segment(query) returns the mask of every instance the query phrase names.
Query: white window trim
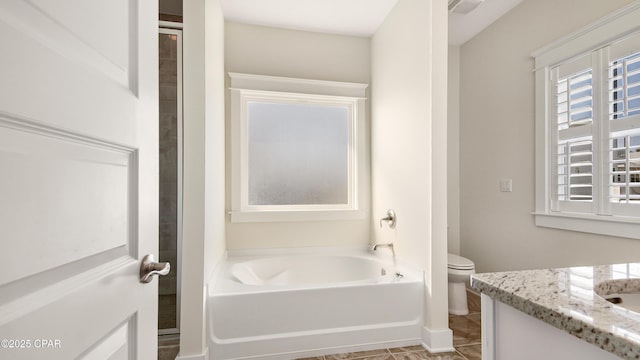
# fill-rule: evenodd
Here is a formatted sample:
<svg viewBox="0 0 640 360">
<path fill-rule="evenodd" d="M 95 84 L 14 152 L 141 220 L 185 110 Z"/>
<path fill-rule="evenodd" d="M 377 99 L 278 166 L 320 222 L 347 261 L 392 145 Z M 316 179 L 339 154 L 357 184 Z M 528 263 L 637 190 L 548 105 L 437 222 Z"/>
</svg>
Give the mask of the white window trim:
<svg viewBox="0 0 640 360">
<path fill-rule="evenodd" d="M 355 220 L 365 218 L 369 185 L 366 144 L 366 84 L 288 78 L 234 73 L 229 73 L 231 88 L 231 217 L 231 222 L 269 222 L 302 221 Z M 352 117 L 350 133 L 350 142 L 354 145 L 350 155 L 349 165 L 349 203 L 345 205 L 266 206 L 249 206 L 247 194 L 248 184 L 246 173 L 248 168 L 246 153 L 247 146 L 246 129 L 247 120 L 245 111 L 247 102 L 252 100 L 324 103 L 346 105 L 350 108 Z"/>
<path fill-rule="evenodd" d="M 551 211 L 551 188 L 553 172 L 548 165 L 552 164 L 549 152 L 550 132 L 556 130 L 549 127 L 549 107 L 552 94 L 548 93 L 551 69 L 561 63 L 583 55 L 627 36 L 640 30 L 640 1 L 636 1 L 627 6 L 578 31 L 556 41 L 532 53 L 535 60 L 535 111 L 536 115 L 535 138 L 535 168 L 536 172 L 535 199 L 535 225 L 540 226 L 581 232 L 640 239 L 640 218 L 615 215 L 601 215 Z"/>
</svg>

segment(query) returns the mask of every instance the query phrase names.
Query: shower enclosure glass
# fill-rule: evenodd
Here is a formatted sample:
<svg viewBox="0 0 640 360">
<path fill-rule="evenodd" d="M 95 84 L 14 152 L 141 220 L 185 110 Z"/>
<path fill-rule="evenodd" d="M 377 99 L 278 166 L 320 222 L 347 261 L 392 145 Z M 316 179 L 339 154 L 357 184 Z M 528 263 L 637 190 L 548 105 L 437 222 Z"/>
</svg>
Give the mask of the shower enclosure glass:
<svg viewBox="0 0 640 360">
<path fill-rule="evenodd" d="M 182 166 L 182 88 L 181 84 L 182 56 L 182 30 L 176 29 L 160 28 L 159 33 L 159 165 L 160 172 L 159 179 L 159 256 L 161 262 L 170 262 L 172 270 L 168 276 L 160 277 L 159 290 L 159 306 L 158 327 L 160 335 L 179 333 L 180 283 L 181 210 Z"/>
</svg>

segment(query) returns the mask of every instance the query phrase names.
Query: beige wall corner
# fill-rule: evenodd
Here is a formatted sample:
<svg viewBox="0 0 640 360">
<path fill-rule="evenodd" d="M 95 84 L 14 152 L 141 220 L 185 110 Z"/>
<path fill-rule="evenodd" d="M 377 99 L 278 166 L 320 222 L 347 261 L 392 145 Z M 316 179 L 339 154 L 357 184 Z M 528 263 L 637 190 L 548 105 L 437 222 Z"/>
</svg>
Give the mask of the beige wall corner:
<svg viewBox="0 0 640 360">
<path fill-rule="evenodd" d="M 568 0 L 538 0 L 523 2 L 462 46 L 460 66 L 460 206 L 461 227 L 460 231 L 462 255 L 475 262 L 477 272 L 546 268 L 637 261 L 640 250 L 640 243 L 636 240 L 536 227 L 532 213 L 535 209 L 534 138 L 534 64 L 531 55 L 534 51 L 585 26 L 630 3 L 630 0 L 592 1 L 581 2 L 579 12 L 575 8 L 576 2 Z M 501 178 L 513 179 L 513 192 L 499 192 L 499 182 Z"/>
<path fill-rule="evenodd" d="M 370 84 L 370 38 L 318 33 L 228 22 L 225 27 L 225 62 L 226 72 L 308 79 Z M 269 248 L 321 247 L 342 246 L 366 246 L 370 241 L 369 188 L 368 184 L 361 192 L 364 197 L 366 218 L 355 220 L 327 221 L 237 223 L 227 222 L 227 249 L 234 250 Z M 231 167 L 227 167 L 227 204 L 231 205 Z M 227 139 L 231 138 L 231 116 L 230 101 L 227 101 Z M 227 146 L 227 164 L 231 163 L 231 142 Z M 369 173 L 367 160 L 366 173 Z M 367 143 L 369 139 L 368 133 L 366 139 Z"/>
</svg>

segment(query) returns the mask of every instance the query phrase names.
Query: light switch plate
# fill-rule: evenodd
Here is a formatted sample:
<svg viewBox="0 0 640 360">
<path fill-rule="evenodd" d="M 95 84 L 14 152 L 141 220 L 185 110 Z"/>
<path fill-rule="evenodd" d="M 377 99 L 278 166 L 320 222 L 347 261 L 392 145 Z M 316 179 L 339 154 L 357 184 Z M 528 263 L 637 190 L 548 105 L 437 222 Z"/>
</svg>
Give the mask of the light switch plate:
<svg viewBox="0 0 640 360">
<path fill-rule="evenodd" d="M 512 192 L 512 179 L 501 179 L 500 182 L 500 191 L 503 192 Z"/>
</svg>

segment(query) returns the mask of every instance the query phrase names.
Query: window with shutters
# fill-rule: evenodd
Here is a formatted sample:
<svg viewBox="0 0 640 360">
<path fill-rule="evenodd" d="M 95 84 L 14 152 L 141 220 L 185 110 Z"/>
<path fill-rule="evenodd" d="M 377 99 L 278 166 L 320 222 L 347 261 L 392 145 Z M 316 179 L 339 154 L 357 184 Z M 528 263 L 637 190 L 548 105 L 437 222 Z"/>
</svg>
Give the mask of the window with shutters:
<svg viewBox="0 0 640 360">
<path fill-rule="evenodd" d="M 231 221 L 237 222 L 340 220 L 364 218 L 360 190 L 366 192 L 365 149 L 365 110 L 364 106 L 366 85 L 312 80 L 296 79 L 231 73 L 232 186 L 232 202 Z"/>
<path fill-rule="evenodd" d="M 609 167 L 611 180 L 609 192 L 610 201 L 614 204 L 640 204 L 640 56 L 640 44 L 637 53 L 613 60 L 609 65 L 609 99 L 608 103 L 609 119 L 611 123 Z"/>
<path fill-rule="evenodd" d="M 640 25 L 636 20 L 640 14 L 640 4 L 634 4 L 578 32 L 556 42 L 534 53 L 536 74 L 536 224 L 541 226 L 640 239 Z"/>
</svg>

